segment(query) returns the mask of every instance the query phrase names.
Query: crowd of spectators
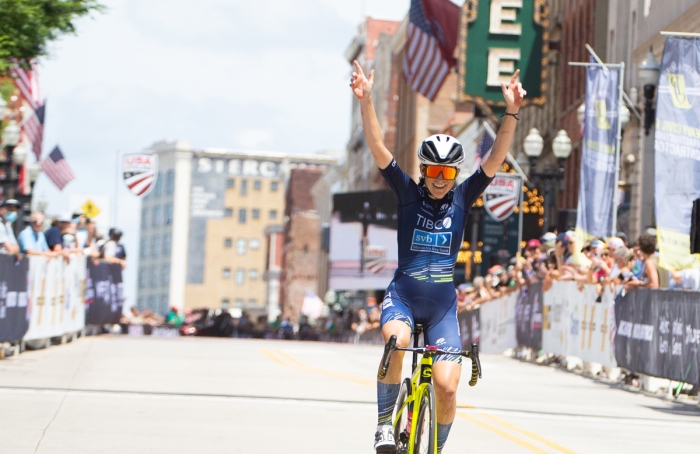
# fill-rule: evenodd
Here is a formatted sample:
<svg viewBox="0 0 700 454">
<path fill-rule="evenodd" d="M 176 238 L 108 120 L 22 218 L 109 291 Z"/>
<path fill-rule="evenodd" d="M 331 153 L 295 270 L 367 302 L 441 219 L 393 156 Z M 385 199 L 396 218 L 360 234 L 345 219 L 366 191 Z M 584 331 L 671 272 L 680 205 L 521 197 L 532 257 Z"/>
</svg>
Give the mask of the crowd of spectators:
<svg viewBox="0 0 700 454">
<path fill-rule="evenodd" d="M 485 276 L 475 277 L 471 283 L 460 284 L 457 289 L 458 310 L 471 310 L 485 303 L 538 281 L 542 281 L 545 292 L 555 281 L 575 281 L 581 285 L 588 284 L 596 285 L 598 292 L 601 296 L 605 287 L 613 288 L 621 286 L 628 290 L 636 288 L 687 290 L 700 290 L 700 270 L 669 271 L 659 267 L 655 231 L 640 235 L 636 242 L 630 244 L 626 235 L 622 231 L 609 239 L 595 238 L 584 242 L 582 248 L 578 250 L 574 231 L 556 234 L 548 231 L 541 239 L 532 239 L 527 242 L 522 256 L 511 258 L 508 263 L 492 265 Z"/>
<path fill-rule="evenodd" d="M 122 232 L 117 228 L 110 229 L 106 239 L 97 231 L 95 222 L 87 217 L 81 212 L 70 214 L 63 214 L 52 218 L 50 224 L 47 229 L 44 213 L 34 211 L 29 218 L 29 224 L 15 237 L 13 226 L 21 212 L 21 205 L 16 199 L 8 199 L 0 202 L 0 253 L 12 255 L 19 261 L 23 255 L 40 255 L 48 258 L 63 257 L 67 262 L 72 253 L 81 253 L 96 260 L 119 264 L 122 268 L 126 268 L 126 250 L 121 242 Z"/>
</svg>

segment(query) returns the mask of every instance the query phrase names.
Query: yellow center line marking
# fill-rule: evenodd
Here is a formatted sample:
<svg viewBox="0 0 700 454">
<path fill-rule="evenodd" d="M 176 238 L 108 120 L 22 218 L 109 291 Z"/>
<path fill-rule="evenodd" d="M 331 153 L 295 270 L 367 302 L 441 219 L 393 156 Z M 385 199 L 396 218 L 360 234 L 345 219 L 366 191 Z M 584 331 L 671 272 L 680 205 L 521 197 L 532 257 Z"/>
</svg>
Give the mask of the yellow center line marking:
<svg viewBox="0 0 700 454">
<path fill-rule="evenodd" d="M 460 417 L 487 430 L 491 431 L 502 437 L 519 445 L 535 453 L 548 454 L 547 450 L 544 450 L 501 429 L 481 421 L 478 419 L 462 412 L 456 412 Z"/>
<path fill-rule="evenodd" d="M 271 352 L 265 349 L 260 349 L 260 351 L 275 362 L 283 366 L 288 367 L 294 367 L 287 364 L 281 360 Z"/>
<path fill-rule="evenodd" d="M 569 454 L 576 454 L 575 452 L 559 445 L 534 433 L 521 428 L 493 415 L 485 413 L 480 413 L 478 414 L 497 423 L 511 430 L 515 431 L 562 453 Z"/>
<path fill-rule="evenodd" d="M 377 383 L 365 378 L 327 370 L 308 365 L 300 361 L 291 355 L 280 350 L 277 350 L 277 353 L 289 361 L 296 365 L 298 369 L 310 372 L 335 378 L 339 378 L 372 387 L 376 386 Z"/>
</svg>

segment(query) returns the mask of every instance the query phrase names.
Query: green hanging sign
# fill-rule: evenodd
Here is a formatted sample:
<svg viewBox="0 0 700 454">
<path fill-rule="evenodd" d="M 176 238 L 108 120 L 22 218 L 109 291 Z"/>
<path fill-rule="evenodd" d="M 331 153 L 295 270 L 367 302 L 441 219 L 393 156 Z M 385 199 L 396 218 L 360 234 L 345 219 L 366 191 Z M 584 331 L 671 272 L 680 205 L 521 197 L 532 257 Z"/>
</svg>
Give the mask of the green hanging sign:
<svg viewBox="0 0 700 454">
<path fill-rule="evenodd" d="M 520 80 L 527 93 L 524 104 L 544 105 L 545 97 L 548 60 L 547 56 L 549 35 L 546 29 L 549 25 L 549 7 L 546 0 L 466 0 L 462 8 L 459 48 L 459 92 L 461 101 L 474 102 L 497 122 L 496 116 L 505 109 L 501 86 L 501 82 L 508 83 L 516 69 L 520 69 Z"/>
</svg>

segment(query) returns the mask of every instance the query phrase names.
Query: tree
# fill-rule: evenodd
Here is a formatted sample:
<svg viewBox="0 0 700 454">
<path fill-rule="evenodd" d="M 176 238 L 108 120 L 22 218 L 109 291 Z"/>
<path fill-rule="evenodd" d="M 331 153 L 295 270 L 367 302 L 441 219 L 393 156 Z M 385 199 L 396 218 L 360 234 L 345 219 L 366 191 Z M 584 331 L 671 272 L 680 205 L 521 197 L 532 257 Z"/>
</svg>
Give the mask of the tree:
<svg viewBox="0 0 700 454">
<path fill-rule="evenodd" d="M 64 34 L 75 34 L 74 20 L 95 11 L 102 12 L 106 8 L 94 0 L 0 0 L 0 75 L 5 74 L 16 60 L 22 66 L 29 67 L 32 60 L 47 54 L 47 44 Z"/>
</svg>

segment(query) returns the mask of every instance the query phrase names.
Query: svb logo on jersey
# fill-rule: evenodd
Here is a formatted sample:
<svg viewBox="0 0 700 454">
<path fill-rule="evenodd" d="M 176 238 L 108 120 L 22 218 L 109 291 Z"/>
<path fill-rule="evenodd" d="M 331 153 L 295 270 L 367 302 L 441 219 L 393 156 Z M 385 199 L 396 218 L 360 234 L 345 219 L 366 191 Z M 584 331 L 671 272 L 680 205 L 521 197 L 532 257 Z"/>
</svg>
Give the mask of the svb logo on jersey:
<svg viewBox="0 0 700 454">
<path fill-rule="evenodd" d="M 491 183 L 485 190 L 483 195 L 484 201 L 484 206 L 488 214 L 497 221 L 503 221 L 509 217 L 514 211 L 515 207 L 518 203 L 520 191 L 520 183 L 519 178 L 506 176 L 496 176 Z"/>
<path fill-rule="evenodd" d="M 158 156 L 149 154 L 128 154 L 123 156 L 122 170 L 123 178 L 126 185 L 132 193 L 140 197 L 146 195 L 152 190 L 155 185 L 157 177 Z"/>
</svg>

